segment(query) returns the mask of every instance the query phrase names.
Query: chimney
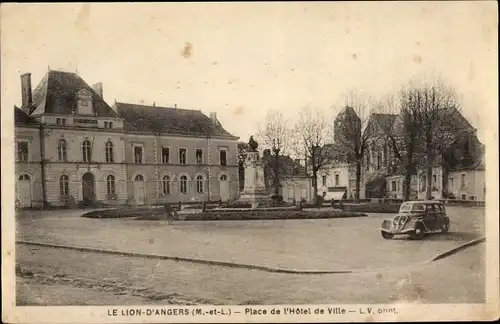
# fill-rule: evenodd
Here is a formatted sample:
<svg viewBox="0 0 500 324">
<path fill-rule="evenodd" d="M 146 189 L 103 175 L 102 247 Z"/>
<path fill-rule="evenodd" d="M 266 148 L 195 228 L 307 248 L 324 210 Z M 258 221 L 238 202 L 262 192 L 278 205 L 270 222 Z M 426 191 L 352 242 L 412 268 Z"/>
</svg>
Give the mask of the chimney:
<svg viewBox="0 0 500 324">
<path fill-rule="evenodd" d="M 217 116 L 216 112 L 211 112 L 210 114 L 210 118 L 214 124 L 217 124 Z"/>
<path fill-rule="evenodd" d="M 22 102 L 22 109 L 25 113 L 29 114 L 33 103 L 32 100 L 32 94 L 31 77 L 31 73 L 26 73 L 21 75 L 21 80 Z"/>
<path fill-rule="evenodd" d="M 101 82 L 97 82 L 99 83 L 94 84 L 92 87 L 93 90 L 103 99 L 104 99 L 103 96 L 103 83 Z"/>
</svg>

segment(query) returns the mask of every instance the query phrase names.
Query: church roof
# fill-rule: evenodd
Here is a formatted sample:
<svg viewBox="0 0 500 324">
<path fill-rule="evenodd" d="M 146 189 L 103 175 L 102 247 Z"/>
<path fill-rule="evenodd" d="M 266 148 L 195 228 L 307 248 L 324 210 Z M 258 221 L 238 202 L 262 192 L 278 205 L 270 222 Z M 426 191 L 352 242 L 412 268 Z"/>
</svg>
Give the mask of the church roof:
<svg viewBox="0 0 500 324">
<path fill-rule="evenodd" d="M 33 92 L 33 108 L 29 115 L 36 115 L 45 113 L 64 114 L 72 114 L 77 107 L 77 93 L 82 90 L 88 91 L 92 96 L 92 105 L 97 116 L 108 117 L 117 117 L 116 113 L 80 76 L 75 73 L 59 71 L 48 71 Z"/>
<path fill-rule="evenodd" d="M 386 131 L 390 129 L 394 123 L 396 119 L 397 115 L 396 114 L 378 113 L 372 113 L 370 117 L 370 119 L 371 119 L 379 125 L 382 131 Z"/>
<path fill-rule="evenodd" d="M 201 136 L 219 136 L 234 139 L 239 138 L 226 131 L 218 121 L 214 122 L 207 116 L 200 111 L 196 110 L 142 105 L 128 103 L 116 102 L 115 106 L 119 117 L 124 119 L 124 129 L 130 131 L 152 132 L 166 134 L 183 134 Z"/>
</svg>

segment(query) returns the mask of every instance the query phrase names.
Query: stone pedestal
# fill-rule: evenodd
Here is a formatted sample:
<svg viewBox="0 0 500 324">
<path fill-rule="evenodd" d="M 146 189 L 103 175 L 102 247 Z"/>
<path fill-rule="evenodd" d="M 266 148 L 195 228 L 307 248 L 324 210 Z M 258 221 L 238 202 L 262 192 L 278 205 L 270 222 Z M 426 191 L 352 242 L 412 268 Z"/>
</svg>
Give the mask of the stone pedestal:
<svg viewBox="0 0 500 324">
<path fill-rule="evenodd" d="M 252 204 L 252 208 L 256 208 L 257 204 L 260 202 L 265 202 L 268 198 L 269 195 L 265 188 L 264 173 L 264 169 L 263 162 L 259 156 L 259 152 L 255 151 L 247 152 L 247 158 L 245 162 L 245 182 L 244 189 L 239 199 L 244 202 L 248 202 Z"/>
</svg>

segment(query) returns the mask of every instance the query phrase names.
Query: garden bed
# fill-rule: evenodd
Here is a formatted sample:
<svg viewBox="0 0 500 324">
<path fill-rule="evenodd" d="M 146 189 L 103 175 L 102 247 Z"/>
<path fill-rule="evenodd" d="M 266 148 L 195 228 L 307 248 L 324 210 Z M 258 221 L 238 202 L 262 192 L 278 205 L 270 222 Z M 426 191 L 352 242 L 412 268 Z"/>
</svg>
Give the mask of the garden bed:
<svg viewBox="0 0 500 324">
<path fill-rule="evenodd" d="M 341 207 L 343 211 L 355 212 L 372 213 L 398 213 L 401 204 L 395 203 L 365 203 L 363 204 L 345 204 Z"/>
<path fill-rule="evenodd" d="M 211 212 L 187 214 L 183 215 L 178 215 L 178 219 L 185 220 L 199 221 L 206 220 L 246 220 L 269 219 L 318 219 L 333 218 L 362 217 L 367 216 L 366 214 L 348 211 L 315 211 L 285 210 L 264 210 L 252 209 L 254 210 L 228 211 L 220 210 L 217 212 L 211 211 Z M 90 212 L 83 215 L 82 217 L 93 218 L 133 218 L 139 220 L 161 220 L 166 219 L 166 215 L 164 211 L 160 209 L 153 209 L 149 210 L 145 209 L 140 210 L 136 209 L 117 209 L 113 210 L 107 210 Z"/>
<path fill-rule="evenodd" d="M 93 211 L 83 214 L 82 217 L 89 218 L 130 218 L 139 217 L 145 215 L 150 215 L 165 216 L 165 212 L 164 208 L 152 207 L 154 208 L 122 208 L 112 209 Z"/>
</svg>

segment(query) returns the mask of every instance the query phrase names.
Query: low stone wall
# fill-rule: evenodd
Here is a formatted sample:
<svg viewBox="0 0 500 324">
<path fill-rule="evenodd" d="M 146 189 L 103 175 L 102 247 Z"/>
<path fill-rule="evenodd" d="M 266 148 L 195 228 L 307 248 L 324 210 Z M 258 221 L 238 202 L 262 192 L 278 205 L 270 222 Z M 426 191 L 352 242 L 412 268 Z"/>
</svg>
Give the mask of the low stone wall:
<svg viewBox="0 0 500 324">
<path fill-rule="evenodd" d="M 485 207 L 485 201 L 469 200 L 448 199 L 441 199 L 440 201 L 444 204 L 446 205 L 453 206 L 475 207 Z"/>
</svg>

